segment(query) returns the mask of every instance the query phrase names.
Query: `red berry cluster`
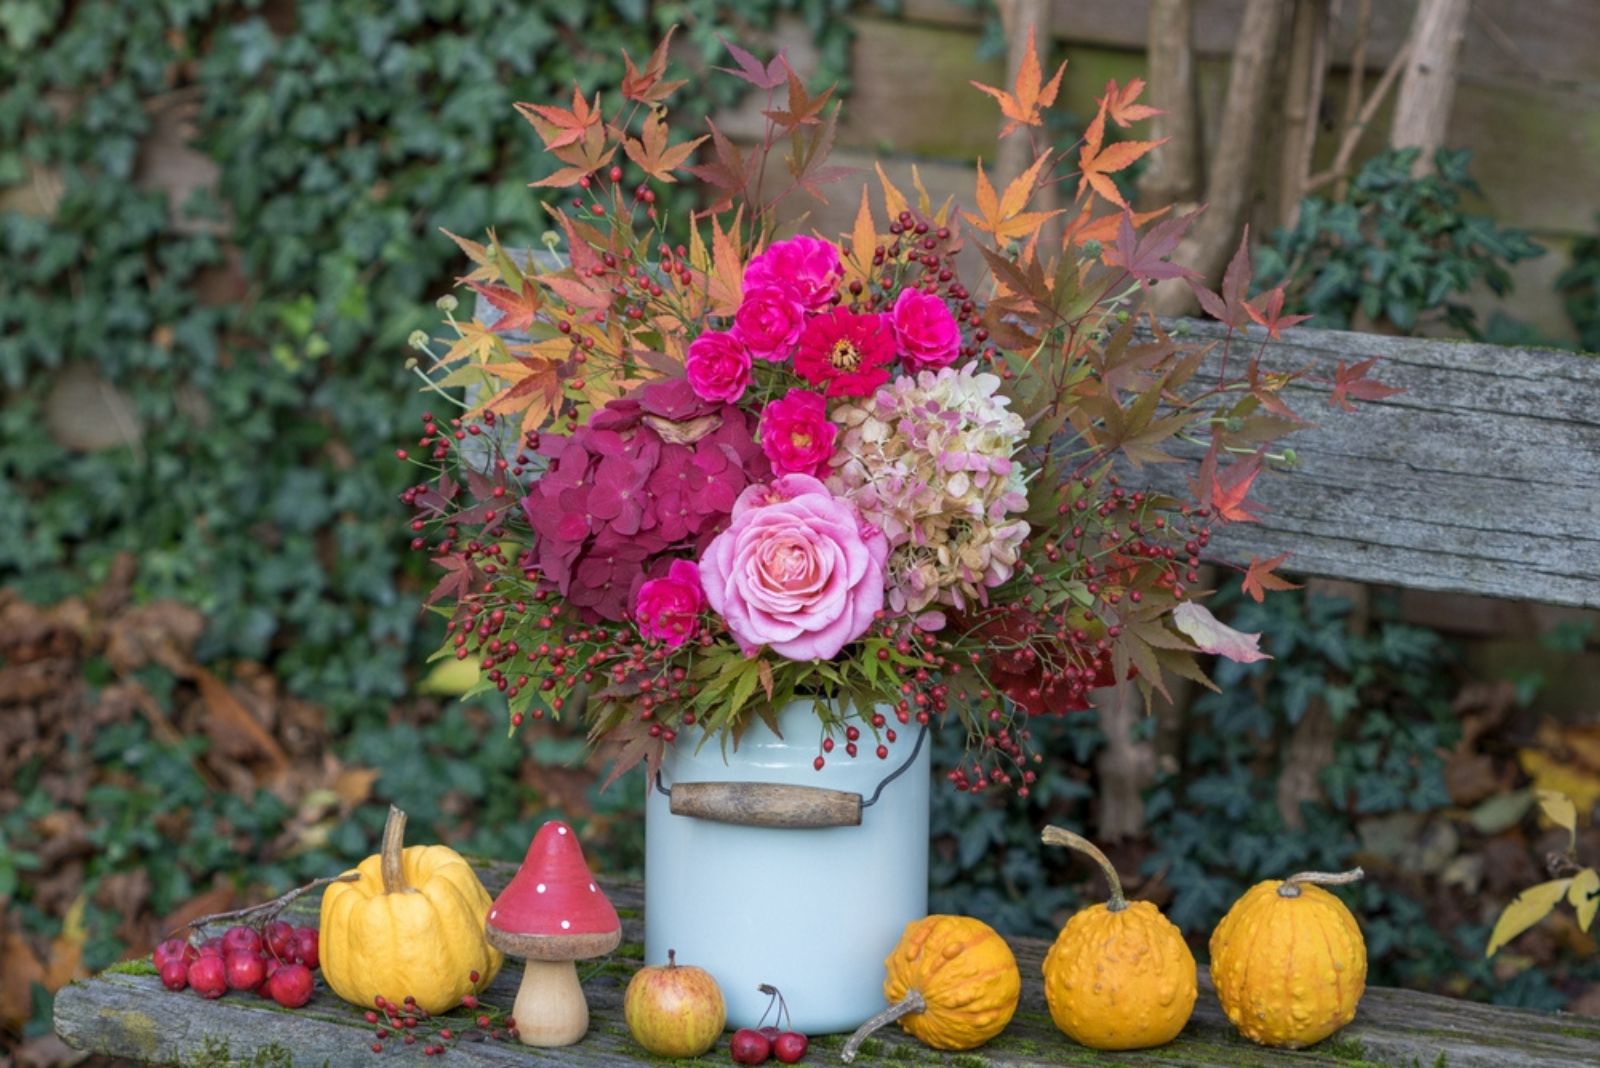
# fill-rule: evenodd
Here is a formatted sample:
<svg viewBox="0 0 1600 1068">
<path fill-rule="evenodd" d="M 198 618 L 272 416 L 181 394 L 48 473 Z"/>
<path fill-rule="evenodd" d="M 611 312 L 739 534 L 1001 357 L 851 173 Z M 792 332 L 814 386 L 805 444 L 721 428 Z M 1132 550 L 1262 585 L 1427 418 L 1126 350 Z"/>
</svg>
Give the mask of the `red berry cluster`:
<svg viewBox="0 0 1600 1068">
<path fill-rule="evenodd" d="M 386 1043 L 403 1047 L 414 1046 L 421 1042 L 424 1056 L 441 1056 L 459 1040 L 517 1041 L 519 1034 L 515 1019 L 481 1003 L 477 997 L 469 994 L 462 998 L 461 1006 L 472 1014 L 466 1026 L 455 1026 L 451 1016 L 434 1017 L 417 1005 L 415 998 L 408 994 L 399 1004 L 379 995 L 374 1000 L 374 1009 L 365 1012 L 364 1020 L 374 1027 L 374 1040 L 369 1046 L 373 1053 L 383 1053 Z M 476 985 L 481 977 L 477 971 L 468 972 L 469 981 Z"/>
<path fill-rule="evenodd" d="M 741 1028 L 736 1031 L 730 1040 L 730 1055 L 735 1064 L 760 1065 L 771 1057 L 785 1064 L 792 1064 L 802 1060 L 809 1046 L 809 1037 L 794 1030 L 786 1003 L 777 988 L 763 983 L 759 990 L 770 995 L 769 1004 L 756 1028 Z M 770 1015 L 783 1026 L 765 1025 L 765 1020 Z"/>
<path fill-rule="evenodd" d="M 228 929 L 221 937 L 211 938 L 197 946 L 184 939 L 170 939 L 157 946 L 151 958 L 165 988 L 176 993 L 189 987 L 206 999 L 221 998 L 227 991 L 253 991 L 287 1008 L 298 1008 L 310 1001 L 314 988 L 314 971 L 319 965 L 318 934 L 314 928 L 296 928 L 286 922 L 273 921 L 260 930 L 239 924 Z"/>
</svg>

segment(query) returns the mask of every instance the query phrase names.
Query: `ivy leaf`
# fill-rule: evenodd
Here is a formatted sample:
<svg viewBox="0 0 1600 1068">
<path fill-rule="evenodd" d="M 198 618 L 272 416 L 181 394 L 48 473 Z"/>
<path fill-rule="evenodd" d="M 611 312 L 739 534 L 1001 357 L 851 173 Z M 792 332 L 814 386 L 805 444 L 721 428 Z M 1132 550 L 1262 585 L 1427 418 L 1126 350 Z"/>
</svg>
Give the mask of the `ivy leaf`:
<svg viewBox="0 0 1600 1068">
<path fill-rule="evenodd" d="M 1484 956 L 1489 958 L 1500 948 L 1545 918 L 1567 893 L 1574 879 L 1564 878 L 1535 885 L 1519 894 L 1502 912 L 1493 929 Z"/>
<path fill-rule="evenodd" d="M 627 156 L 649 175 L 665 183 L 675 183 L 676 179 L 671 172 L 683 165 L 696 148 L 707 139 L 708 134 L 676 145 L 668 146 L 668 126 L 659 114 L 652 114 L 643 125 L 640 138 L 627 138 L 624 148 Z"/>
<path fill-rule="evenodd" d="M 1260 633 L 1243 633 L 1218 621 L 1206 607 L 1195 602 L 1183 602 L 1172 612 L 1172 620 L 1178 630 L 1192 639 L 1199 648 L 1205 652 L 1221 656 L 1239 663 L 1249 663 L 1273 658 L 1259 649 Z"/>
<path fill-rule="evenodd" d="M 1258 603 L 1263 603 L 1265 591 L 1280 591 L 1302 588 L 1299 584 L 1293 583 L 1273 573 L 1275 569 L 1288 559 L 1290 553 L 1284 552 L 1265 561 L 1253 555 L 1242 583 L 1242 590 Z"/>
<path fill-rule="evenodd" d="M 996 99 L 1004 116 L 1010 120 L 1000 131 L 999 136 L 1003 138 L 1022 125 L 1037 126 L 1042 125 L 1042 109 L 1052 105 L 1058 93 L 1066 65 L 1063 61 L 1048 84 L 1042 84 L 1042 70 L 1037 52 L 1035 29 L 1030 25 L 1024 53 L 1010 92 L 973 81 L 972 86 Z"/>
<path fill-rule="evenodd" d="M 656 46 L 642 72 L 637 70 L 631 57 L 624 49 L 623 54 L 626 70 L 620 87 L 624 98 L 646 104 L 663 102 L 687 82 L 683 80 L 668 82 L 661 81 L 665 74 L 670 42 L 678 27 L 673 25 L 662 40 Z"/>
</svg>

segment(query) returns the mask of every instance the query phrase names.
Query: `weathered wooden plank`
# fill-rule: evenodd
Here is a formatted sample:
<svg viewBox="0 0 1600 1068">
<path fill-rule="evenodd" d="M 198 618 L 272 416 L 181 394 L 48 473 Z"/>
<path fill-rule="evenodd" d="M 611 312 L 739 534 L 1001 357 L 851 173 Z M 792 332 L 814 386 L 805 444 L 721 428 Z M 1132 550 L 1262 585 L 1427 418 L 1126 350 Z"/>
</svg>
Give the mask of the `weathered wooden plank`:
<svg viewBox="0 0 1600 1068">
<path fill-rule="evenodd" d="M 1321 379 L 1293 386 L 1289 397 L 1297 410 L 1322 424 L 1291 439 L 1299 461 L 1295 467 L 1257 480 L 1262 522 L 1220 527 L 1210 548 L 1214 559 L 1239 564 L 1286 551 L 1293 553 L 1287 569 L 1324 577 L 1593 608 L 1600 605 L 1600 361 L 1564 353 L 1425 339 L 1407 339 L 1333 331 L 1295 330 L 1284 343 L 1267 343 L 1262 360 L 1271 368 L 1316 367 Z M 1377 378 L 1406 392 L 1346 413 L 1328 407 L 1337 362 L 1352 362 L 1378 356 Z M 1192 467 L 1147 470 L 1152 483 L 1172 487 L 1189 477 Z M 1184 328 L 1203 337 L 1220 338 L 1225 332 L 1215 324 L 1192 323 Z M 1255 341 L 1234 348 L 1234 360 L 1253 351 Z"/>
<path fill-rule="evenodd" d="M 930 1063 L 973 1068 L 980 1066 L 1108 1064 L 1243 1068 L 1274 1065 L 1318 1066 L 1381 1065 L 1464 1068 L 1574 1068 L 1600 1063 L 1600 1021 L 1506 1009 L 1391 989 L 1369 988 L 1354 1024 L 1315 1048 L 1295 1052 L 1264 1050 L 1238 1037 L 1224 1017 L 1205 977 L 1194 1017 L 1177 1041 L 1156 1050 L 1110 1056 L 1079 1047 L 1054 1030 L 1043 997 L 1039 968 L 1048 944 L 1037 939 L 1011 940 L 1025 981 L 1018 1014 L 1004 1034 L 972 1055 L 942 1055 L 924 1049 L 895 1028 L 866 1048 L 860 1064 Z M 422 1058 L 421 1046 L 407 1048 L 390 1041 L 381 1056 L 371 1053 L 372 1032 L 359 1013 L 320 988 L 309 1006 L 289 1013 L 252 996 L 231 995 L 215 1002 L 164 991 L 153 976 L 107 974 L 66 987 L 56 997 L 56 1030 L 74 1047 L 116 1057 L 201 1068 L 238 1064 L 261 1068 L 289 1068 L 294 1064 L 368 1068 L 385 1060 Z M 577 1047 L 540 1051 L 493 1041 L 459 1041 L 448 1052 L 448 1062 L 486 1067 L 521 1064 L 622 1065 L 649 1059 L 629 1038 L 621 1017 L 620 998 L 637 963 L 642 937 L 642 890 L 633 884 L 606 888 L 624 919 L 624 945 L 585 976 L 591 1010 L 591 1031 Z M 521 969 L 510 963 L 484 998 L 490 1004 L 511 1005 Z M 842 1042 L 839 1035 L 816 1038 L 808 1063 L 831 1062 Z M 497 892 L 514 869 L 493 862 L 481 868 L 486 885 Z M 726 1048 L 720 1046 L 697 1063 L 726 1065 Z M 316 922 L 315 901 L 295 913 L 296 922 Z M 463 1014 L 456 1027 L 471 1027 Z"/>
</svg>

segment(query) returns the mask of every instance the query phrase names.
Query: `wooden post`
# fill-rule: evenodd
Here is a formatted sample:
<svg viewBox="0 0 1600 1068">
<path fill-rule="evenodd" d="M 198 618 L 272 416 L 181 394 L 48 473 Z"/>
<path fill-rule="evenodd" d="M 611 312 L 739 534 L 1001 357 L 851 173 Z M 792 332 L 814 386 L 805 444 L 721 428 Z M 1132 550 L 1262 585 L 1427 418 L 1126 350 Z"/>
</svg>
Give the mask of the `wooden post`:
<svg viewBox="0 0 1600 1068">
<path fill-rule="evenodd" d="M 1409 40 L 1409 57 L 1400 85 L 1390 137 L 1391 148 L 1421 148 L 1413 173 L 1421 175 L 1433 172 L 1433 156 L 1447 136 L 1470 0 L 1419 0 Z"/>
<path fill-rule="evenodd" d="M 1200 200 L 1203 159 L 1193 36 L 1193 0 L 1152 0 L 1148 21 L 1148 67 L 1149 103 L 1163 112 L 1150 120 L 1149 139 L 1168 141 L 1149 154 L 1148 165 L 1137 182 L 1142 201 L 1149 207 L 1193 203 Z"/>
<path fill-rule="evenodd" d="M 1292 23 L 1288 69 L 1283 98 L 1283 133 L 1280 143 L 1277 219 L 1284 227 L 1293 227 L 1297 220 L 1300 203 L 1306 192 L 1320 115 L 1327 62 L 1327 48 L 1330 8 L 1328 0 L 1297 0 Z"/>
</svg>

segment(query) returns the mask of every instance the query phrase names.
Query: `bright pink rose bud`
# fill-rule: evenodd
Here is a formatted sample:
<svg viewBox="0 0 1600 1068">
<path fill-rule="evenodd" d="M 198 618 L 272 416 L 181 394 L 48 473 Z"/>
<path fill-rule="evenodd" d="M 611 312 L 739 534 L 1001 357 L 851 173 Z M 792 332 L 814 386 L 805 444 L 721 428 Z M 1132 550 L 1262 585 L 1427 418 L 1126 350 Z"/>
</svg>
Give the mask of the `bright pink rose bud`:
<svg viewBox="0 0 1600 1068">
<path fill-rule="evenodd" d="M 692 561 L 673 560 L 665 577 L 648 580 L 641 585 L 635 598 L 634 617 L 640 632 L 645 638 L 663 641 L 667 646 L 675 648 L 696 636 L 699 625 L 699 614 L 707 607 L 697 567 Z"/>
<path fill-rule="evenodd" d="M 775 285 L 791 289 L 806 309 L 815 312 L 827 308 L 837 293 L 843 273 L 838 247 L 825 240 L 802 235 L 773 243 L 750 261 L 745 270 L 743 284 L 746 290 L 763 285 Z"/>
<path fill-rule="evenodd" d="M 838 431 L 837 426 L 828 420 L 825 400 L 821 395 L 803 390 L 791 390 L 788 394 L 769 403 L 761 414 L 759 434 L 762 448 L 776 474 L 801 474 L 822 477 L 827 471 Z"/>
<path fill-rule="evenodd" d="M 733 402 L 742 396 L 750 381 L 752 362 L 750 353 L 741 341 L 731 333 L 720 331 L 706 331 L 688 345 L 685 362 L 686 378 L 694 393 L 705 400 Z"/>
<path fill-rule="evenodd" d="M 792 358 L 805 318 L 805 312 L 792 289 L 773 285 L 762 285 L 747 289 L 735 314 L 733 332 L 745 345 L 753 357 L 772 362 L 781 362 Z"/>
<path fill-rule="evenodd" d="M 907 368 L 913 371 L 940 369 L 953 363 L 959 355 L 961 338 L 957 321 L 945 301 L 934 295 L 913 289 L 904 289 L 900 294 L 890 316 L 899 355 Z"/>
</svg>

